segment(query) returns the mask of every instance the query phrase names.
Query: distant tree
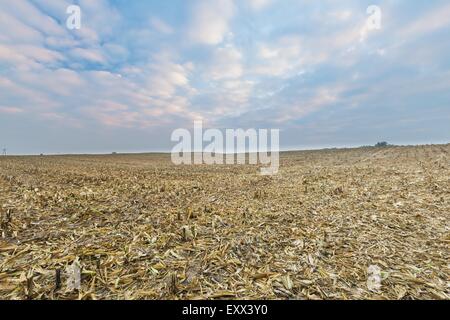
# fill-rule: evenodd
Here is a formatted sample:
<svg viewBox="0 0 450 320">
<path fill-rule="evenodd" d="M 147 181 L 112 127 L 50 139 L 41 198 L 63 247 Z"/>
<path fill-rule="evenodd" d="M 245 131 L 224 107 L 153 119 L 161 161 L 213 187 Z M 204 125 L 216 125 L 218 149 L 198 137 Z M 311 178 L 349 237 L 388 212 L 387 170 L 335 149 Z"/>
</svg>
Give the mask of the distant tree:
<svg viewBox="0 0 450 320">
<path fill-rule="evenodd" d="M 383 142 L 379 142 L 374 146 L 377 147 L 385 147 L 389 146 L 388 142 L 384 141 Z"/>
</svg>

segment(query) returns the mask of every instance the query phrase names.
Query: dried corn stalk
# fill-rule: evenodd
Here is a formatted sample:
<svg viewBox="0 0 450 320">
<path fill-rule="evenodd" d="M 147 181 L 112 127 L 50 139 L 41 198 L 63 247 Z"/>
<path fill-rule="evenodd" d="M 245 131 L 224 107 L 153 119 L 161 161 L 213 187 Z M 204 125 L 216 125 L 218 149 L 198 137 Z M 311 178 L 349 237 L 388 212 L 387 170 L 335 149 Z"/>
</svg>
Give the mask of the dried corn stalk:
<svg viewBox="0 0 450 320">
<path fill-rule="evenodd" d="M 78 257 L 73 261 L 72 265 L 67 266 L 66 271 L 67 278 L 66 281 L 67 290 L 69 291 L 80 290 L 81 288 L 81 266 Z"/>
</svg>

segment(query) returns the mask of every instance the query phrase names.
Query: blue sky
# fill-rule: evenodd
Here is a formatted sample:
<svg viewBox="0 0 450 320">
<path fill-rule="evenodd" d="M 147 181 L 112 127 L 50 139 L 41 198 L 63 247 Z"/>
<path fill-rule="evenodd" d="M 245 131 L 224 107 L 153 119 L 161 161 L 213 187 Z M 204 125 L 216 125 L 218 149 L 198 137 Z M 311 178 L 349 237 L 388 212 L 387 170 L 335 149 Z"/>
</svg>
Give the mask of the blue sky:
<svg viewBox="0 0 450 320">
<path fill-rule="evenodd" d="M 281 130 L 281 148 L 314 148 L 368 145 L 383 140 L 398 144 L 450 143 L 450 3 L 446 1 L 405 1 L 216 0 L 165 1 L 85 0 L 0 0 L 0 145 L 15 154 L 52 153 L 169 151 L 174 144 L 169 137 L 175 128 L 191 128 L 195 119 L 202 119 L 208 128 L 276 128 Z M 67 6 L 79 4 L 82 14 L 80 31 L 66 29 Z M 381 30 L 367 29 L 367 7 L 376 4 L 381 10 Z"/>
</svg>

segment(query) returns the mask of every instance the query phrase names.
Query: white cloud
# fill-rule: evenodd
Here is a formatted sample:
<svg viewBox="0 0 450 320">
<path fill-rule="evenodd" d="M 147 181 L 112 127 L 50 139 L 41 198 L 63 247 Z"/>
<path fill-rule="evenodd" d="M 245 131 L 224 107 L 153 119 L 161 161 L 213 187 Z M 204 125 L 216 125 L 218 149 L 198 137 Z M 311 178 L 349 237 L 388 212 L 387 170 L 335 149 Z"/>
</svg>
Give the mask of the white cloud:
<svg viewBox="0 0 450 320">
<path fill-rule="evenodd" d="M 24 111 L 20 108 L 7 106 L 0 106 L 0 113 L 13 114 L 18 114 L 23 112 Z"/>
<path fill-rule="evenodd" d="M 52 18 L 41 11 L 34 5 L 27 1 L 13 1 L 11 2 L 5 2 L 2 4 L 0 4 L 0 9 L 4 12 L 6 12 L 18 19 L 25 22 L 27 26 L 47 36 L 64 36 L 67 31 Z"/>
<path fill-rule="evenodd" d="M 218 0 L 214 1 L 206 0 L 198 0 L 194 6 L 190 24 L 188 27 L 188 33 L 189 39 L 195 43 L 214 45 L 220 44 L 229 30 L 229 23 L 234 14 L 235 10 L 234 4 L 232 0 Z"/>
<path fill-rule="evenodd" d="M 339 10 L 341 11 L 336 11 L 329 13 L 329 17 L 332 19 L 334 19 L 342 22 L 343 21 L 347 21 L 351 18 L 353 14 L 351 10 Z"/>
<path fill-rule="evenodd" d="M 59 52 L 47 49 L 41 46 L 29 45 L 18 45 L 13 47 L 18 52 L 23 52 L 25 56 L 34 60 L 38 62 L 45 63 L 55 63 L 61 61 L 65 59 L 63 55 Z"/>
<path fill-rule="evenodd" d="M 165 22 L 159 18 L 155 17 L 152 17 L 150 21 L 151 25 L 157 32 L 168 35 L 172 34 L 174 31 L 172 27 Z"/>
<path fill-rule="evenodd" d="M 425 14 L 419 19 L 415 20 L 405 27 L 401 29 L 398 33 L 399 37 L 405 38 L 403 37 L 413 38 L 450 26 L 450 4 L 445 5 L 437 8 Z"/>
<path fill-rule="evenodd" d="M 145 83 L 145 87 L 148 93 L 152 96 L 162 98 L 172 98 L 176 93 L 177 89 L 188 87 L 189 80 L 188 80 L 191 64 L 185 65 L 178 64 L 166 59 L 161 60 L 157 60 L 145 68 L 149 71 L 144 70 L 140 73 L 144 75 Z"/>
<path fill-rule="evenodd" d="M 284 106 L 280 108 L 275 109 L 275 114 L 273 114 L 271 118 L 274 123 L 285 123 L 291 121 L 300 119 L 323 108 L 334 105 L 338 100 L 345 87 L 343 84 L 331 87 L 323 87 L 317 88 L 313 94 L 308 93 L 308 95 L 298 97 L 297 102 L 291 105 Z"/>
<path fill-rule="evenodd" d="M 79 4 L 82 11 L 82 26 L 81 30 L 88 28 L 95 31 L 101 39 L 106 37 L 114 35 L 114 32 L 119 28 L 121 21 L 121 15 L 108 1 L 104 0 L 79 0 Z"/>
<path fill-rule="evenodd" d="M 75 48 L 74 48 L 69 51 L 70 56 L 75 59 L 79 59 L 84 60 L 95 63 L 99 63 L 103 64 L 106 63 L 106 59 L 103 53 L 98 49 Z"/>
<path fill-rule="evenodd" d="M 0 41 L 3 43 L 42 43 L 44 36 L 38 31 L 32 28 L 24 23 L 13 16 L 5 12 L 7 11 L 0 10 L 0 28 L 2 31 L 0 34 Z M 3 32 L 6 30 L 13 30 L 13 32 Z"/>
<path fill-rule="evenodd" d="M 242 59 L 243 57 L 240 51 L 235 48 L 231 46 L 226 46 L 226 47 L 215 49 L 212 60 L 207 68 L 205 76 L 209 79 L 216 80 L 231 79 L 235 79 L 241 77 L 243 73 Z"/>
<path fill-rule="evenodd" d="M 43 64 L 55 64 L 59 61 L 64 60 L 64 57 L 58 52 L 57 52 L 33 45 L 2 45 L 0 42 L 0 63 L 6 63 L 9 69 L 14 69 L 18 71 L 37 72 L 43 69 Z"/>
<path fill-rule="evenodd" d="M 271 4 L 272 2 L 272 0 L 246 0 L 251 8 L 256 11 L 261 10 L 265 8 Z"/>
<path fill-rule="evenodd" d="M 251 72 L 257 75 L 280 76 L 289 76 L 289 73 L 296 70 L 309 61 L 305 61 L 306 53 L 301 37 L 291 36 L 288 37 L 283 37 L 270 44 L 264 43 L 259 44 L 258 49 L 258 56 L 260 59 L 255 62 Z"/>
</svg>

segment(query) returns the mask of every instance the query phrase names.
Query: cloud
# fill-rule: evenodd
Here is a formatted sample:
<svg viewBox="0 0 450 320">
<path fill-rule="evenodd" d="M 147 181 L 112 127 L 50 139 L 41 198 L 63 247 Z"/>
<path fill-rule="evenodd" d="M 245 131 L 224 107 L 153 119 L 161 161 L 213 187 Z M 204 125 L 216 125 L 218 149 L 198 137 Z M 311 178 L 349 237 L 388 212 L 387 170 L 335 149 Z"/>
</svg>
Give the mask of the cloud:
<svg viewBox="0 0 450 320">
<path fill-rule="evenodd" d="M 98 37 L 103 38 L 113 36 L 116 31 L 119 30 L 122 20 L 120 12 L 109 2 L 105 0 L 98 0 L 94 1 L 90 0 L 79 0 L 79 5 L 82 11 L 82 26 L 81 30 L 89 30 L 96 33 Z"/>
<path fill-rule="evenodd" d="M 74 59 L 79 59 L 94 63 L 99 63 L 103 64 L 106 63 L 106 59 L 102 52 L 98 49 L 94 49 L 90 48 L 91 49 L 79 48 L 74 48 L 69 51 L 70 56 Z"/>
<path fill-rule="evenodd" d="M 214 51 L 212 59 L 207 68 L 207 71 L 205 75 L 208 79 L 216 80 L 233 79 L 239 78 L 243 75 L 242 56 L 241 52 L 235 48 L 231 46 L 219 48 Z"/>
<path fill-rule="evenodd" d="M 65 26 L 66 8 L 73 1 L 57 0 L 23 0 L 0 3 L 0 28 L 10 31 L 0 33 L 0 122 L 20 118 L 35 126 L 53 126 L 83 128 L 83 132 L 123 132 L 125 141 L 130 133 L 147 132 L 190 125 L 193 119 L 201 118 L 215 126 L 278 127 L 295 133 L 298 128 L 313 128 L 318 136 L 340 131 L 352 119 L 382 119 L 376 112 L 381 108 L 394 119 L 402 120 L 411 105 L 425 113 L 430 108 L 448 118 L 450 72 L 448 61 L 450 47 L 448 43 L 450 6 L 441 2 L 418 5 L 403 1 L 381 4 L 383 12 L 382 30 L 373 32 L 364 29 L 368 17 L 365 6 L 353 1 L 345 2 L 326 1 L 319 6 L 313 1 L 223 0 L 198 0 L 186 2 L 175 11 L 162 9 L 158 2 L 78 1 L 82 11 L 82 30 L 68 30 Z M 327 121 L 334 124 L 331 128 L 319 130 Z M 12 137 L 8 132 L 0 131 L 0 135 Z M 156 134 L 154 142 L 165 138 Z"/>
<path fill-rule="evenodd" d="M 0 106 L 0 113 L 15 114 L 21 113 L 24 111 L 21 109 L 16 107 Z"/>
<path fill-rule="evenodd" d="M 347 9 L 348 10 L 340 10 L 329 13 L 329 17 L 332 19 L 340 21 L 347 21 L 352 17 L 353 13 L 351 10 Z"/>
<path fill-rule="evenodd" d="M 261 10 L 269 6 L 272 2 L 272 0 L 246 0 L 251 8 L 256 11 Z"/>
<path fill-rule="evenodd" d="M 277 111 L 278 115 L 274 116 L 273 120 L 275 123 L 282 124 L 291 121 L 300 119 L 310 114 L 318 111 L 323 108 L 331 106 L 338 101 L 342 88 L 340 85 L 335 87 L 329 88 L 325 87 L 317 89 L 313 96 L 305 97 L 299 99 L 288 108 L 278 109 Z"/>
<path fill-rule="evenodd" d="M 10 14 L 10 17 L 14 17 L 22 21 L 26 21 L 26 25 L 45 36 L 64 36 L 66 33 L 64 29 L 60 26 L 56 20 L 49 16 L 44 13 L 31 3 L 27 1 L 15 1 L 10 3 L 0 5 L 1 10 Z"/>
<path fill-rule="evenodd" d="M 447 4 L 439 7 L 434 8 L 427 12 L 421 17 L 415 20 L 410 23 L 405 27 L 399 30 L 398 36 L 402 38 L 416 38 L 425 34 L 433 32 L 450 26 L 450 5 Z"/>
<path fill-rule="evenodd" d="M 331 40 L 323 44 L 314 39 L 305 39 L 299 36 L 293 35 L 288 36 L 283 36 L 278 39 L 274 40 L 270 43 L 259 43 L 257 47 L 257 59 L 253 60 L 253 65 L 250 72 L 260 76 L 266 76 L 288 78 L 298 74 L 303 73 L 305 69 L 312 68 L 317 65 L 326 61 L 330 58 L 328 51 L 322 46 L 331 46 Z"/>
<path fill-rule="evenodd" d="M 40 46 L 30 45 L 19 45 L 12 47 L 18 52 L 23 52 L 25 56 L 37 62 L 44 63 L 44 64 L 49 63 L 55 63 L 61 61 L 65 59 L 63 55 L 59 52 L 45 48 Z"/>
<path fill-rule="evenodd" d="M 157 17 L 152 17 L 150 21 L 150 22 L 152 26 L 157 32 L 168 35 L 172 34 L 174 31 L 172 27 L 170 26 L 165 22 L 159 18 Z"/>
<path fill-rule="evenodd" d="M 192 14 L 191 21 L 188 27 L 188 36 L 191 41 L 195 43 L 210 45 L 216 45 L 221 43 L 229 30 L 229 24 L 235 12 L 234 2 L 231 0 L 218 0 L 214 1 L 202 0 L 197 0 L 192 10 Z"/>
<path fill-rule="evenodd" d="M 173 97 L 178 89 L 183 88 L 188 88 L 189 80 L 189 72 L 195 67 L 190 63 L 183 64 L 175 63 L 164 56 L 157 56 L 155 61 L 138 71 L 145 84 L 146 91 L 152 96 L 162 98 L 169 98 Z"/>
<path fill-rule="evenodd" d="M 0 10 L 0 26 L 1 30 L 14 30 L 14 32 L 8 32 L 10 33 L 2 32 L 0 35 L 0 39 L 2 43 L 41 43 L 44 38 L 43 34 L 37 30 L 36 30 L 19 20 L 15 17 L 3 10 Z M 2 6 L 6 4 L 7 3 L 3 3 Z"/>
</svg>

